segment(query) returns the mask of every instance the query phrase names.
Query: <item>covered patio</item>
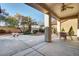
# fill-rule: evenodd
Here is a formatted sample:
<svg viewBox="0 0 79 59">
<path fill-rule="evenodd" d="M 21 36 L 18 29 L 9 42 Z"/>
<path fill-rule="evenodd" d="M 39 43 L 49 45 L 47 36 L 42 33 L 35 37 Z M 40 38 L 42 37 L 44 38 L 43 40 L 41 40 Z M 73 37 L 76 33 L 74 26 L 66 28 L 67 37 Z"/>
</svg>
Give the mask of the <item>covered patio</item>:
<svg viewBox="0 0 79 59">
<path fill-rule="evenodd" d="M 14 37 L 11 35 L 1 35 L 0 38 L 0 56 L 79 56 L 79 40 L 78 42 L 79 36 L 79 4 L 75 3 L 76 4 L 72 3 L 49 3 L 51 4 L 47 3 L 25 3 L 25 4 L 30 6 L 42 12 L 43 14 L 44 12 L 44 22 L 45 30 L 45 34 L 39 35 L 22 35 L 22 34 L 16 37 Z M 74 28 L 73 29 L 75 28 L 74 34 L 76 38 L 73 39 L 75 40 L 68 40 L 68 36 L 67 34 L 67 39 L 65 38 L 67 40 L 60 40 L 62 39 L 61 37 L 61 33 L 60 33 L 63 27 L 64 27 L 65 31 L 66 34 L 68 32 L 67 29 L 69 30 L 68 28 L 72 26 L 70 25 L 76 25 L 72 27 Z M 52 19 L 53 17 L 56 21 L 57 19 L 57 34 L 52 34 Z M 66 24 L 66 28 L 64 24 L 64 22 Z M 76 19 L 76 23 L 74 20 Z M 75 23 L 73 23 L 74 21 Z M 72 21 L 73 19 L 73 22 Z"/>
<path fill-rule="evenodd" d="M 52 22 L 52 18 L 55 18 L 53 19 L 57 20 L 57 33 L 60 40 L 62 38 L 60 37 L 65 37 L 66 41 L 67 38 L 66 37 L 67 36 L 69 36 L 70 35 L 69 31 L 70 29 L 68 28 L 73 27 L 74 31 L 74 34 L 70 34 L 72 35 L 76 37 L 78 40 L 79 34 L 79 4 L 77 3 L 25 3 L 28 5 L 44 13 L 44 18 L 45 32 L 45 41 L 50 42 L 51 42 L 51 38 L 52 32 L 51 33 L 52 29 L 51 31 L 52 24 L 51 26 Z M 64 32 L 66 33 L 60 33 L 62 32 L 62 28 L 64 31 L 65 28 L 65 31 Z M 67 35 L 65 36 L 64 36 L 65 34 Z M 64 24 L 65 23 L 67 24 Z"/>
</svg>

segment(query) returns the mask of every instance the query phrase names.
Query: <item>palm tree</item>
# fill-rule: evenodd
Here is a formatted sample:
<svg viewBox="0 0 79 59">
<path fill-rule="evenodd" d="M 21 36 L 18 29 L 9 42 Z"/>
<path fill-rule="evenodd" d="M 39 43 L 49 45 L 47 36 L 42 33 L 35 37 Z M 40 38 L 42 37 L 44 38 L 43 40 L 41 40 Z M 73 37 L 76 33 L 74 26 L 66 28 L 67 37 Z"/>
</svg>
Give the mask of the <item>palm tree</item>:
<svg viewBox="0 0 79 59">
<path fill-rule="evenodd" d="M 5 22 L 6 24 L 8 23 L 4 21 L 6 20 L 4 19 L 9 15 L 6 11 L 5 9 L 1 9 L 1 5 L 0 7 L 0 22 Z"/>
</svg>

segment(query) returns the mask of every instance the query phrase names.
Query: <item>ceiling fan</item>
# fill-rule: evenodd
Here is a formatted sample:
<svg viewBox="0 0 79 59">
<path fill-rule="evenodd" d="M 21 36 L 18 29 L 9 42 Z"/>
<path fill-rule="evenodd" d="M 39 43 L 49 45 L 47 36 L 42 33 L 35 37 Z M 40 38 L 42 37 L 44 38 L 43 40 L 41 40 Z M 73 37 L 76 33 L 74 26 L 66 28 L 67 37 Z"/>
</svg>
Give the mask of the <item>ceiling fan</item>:
<svg viewBox="0 0 79 59">
<path fill-rule="evenodd" d="M 64 3 L 62 3 L 61 10 L 62 11 L 67 10 L 69 7 L 69 9 L 73 9 L 74 7 Z"/>
</svg>

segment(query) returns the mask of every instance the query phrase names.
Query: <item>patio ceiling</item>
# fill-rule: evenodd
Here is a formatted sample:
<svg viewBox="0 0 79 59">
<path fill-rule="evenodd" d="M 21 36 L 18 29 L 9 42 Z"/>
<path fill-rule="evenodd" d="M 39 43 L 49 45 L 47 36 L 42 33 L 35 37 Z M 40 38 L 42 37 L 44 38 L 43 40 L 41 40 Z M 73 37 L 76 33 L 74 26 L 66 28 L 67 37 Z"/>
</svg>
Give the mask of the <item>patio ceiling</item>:
<svg viewBox="0 0 79 59">
<path fill-rule="evenodd" d="M 79 12 L 79 3 L 64 3 L 64 5 L 65 5 L 64 7 L 63 4 L 63 3 L 26 3 L 26 4 L 31 6 L 36 9 L 44 13 L 51 13 L 52 16 L 59 19 L 64 19 L 68 18 L 77 17 L 77 16 Z M 71 8 L 67 8 L 65 7 L 66 5 L 68 7 L 69 7 Z M 62 7 L 63 5 L 64 10 L 62 10 L 62 9 Z"/>
</svg>

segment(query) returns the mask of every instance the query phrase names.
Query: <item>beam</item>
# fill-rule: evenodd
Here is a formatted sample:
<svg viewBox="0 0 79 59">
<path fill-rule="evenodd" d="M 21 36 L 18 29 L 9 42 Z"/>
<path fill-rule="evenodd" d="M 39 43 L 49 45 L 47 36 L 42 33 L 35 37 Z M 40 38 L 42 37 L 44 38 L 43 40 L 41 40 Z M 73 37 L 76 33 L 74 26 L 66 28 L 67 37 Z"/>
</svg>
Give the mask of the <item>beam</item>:
<svg viewBox="0 0 79 59">
<path fill-rule="evenodd" d="M 78 17 L 78 13 L 77 15 L 67 16 L 69 17 L 64 17 L 60 18 L 61 20 L 66 19 L 73 19 Z"/>
<path fill-rule="evenodd" d="M 72 19 L 75 19 L 79 16 L 76 15 L 74 16 L 70 16 L 72 17 L 62 19 L 60 20 L 61 22 L 62 23 Z"/>
</svg>

